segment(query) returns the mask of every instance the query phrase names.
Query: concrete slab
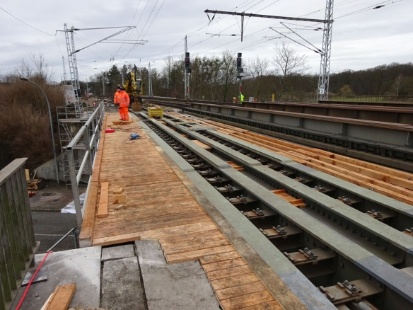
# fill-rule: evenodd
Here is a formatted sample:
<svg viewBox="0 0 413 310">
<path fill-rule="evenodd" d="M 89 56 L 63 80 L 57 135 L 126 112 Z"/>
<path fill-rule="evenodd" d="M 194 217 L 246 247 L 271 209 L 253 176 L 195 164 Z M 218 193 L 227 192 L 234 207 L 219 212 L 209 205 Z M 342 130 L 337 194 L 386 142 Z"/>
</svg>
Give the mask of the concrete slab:
<svg viewBox="0 0 413 310">
<path fill-rule="evenodd" d="M 134 248 L 133 244 L 127 244 L 125 245 L 115 246 L 102 248 L 102 255 L 101 259 L 103 263 L 104 262 L 110 260 L 125 258 L 134 257 L 135 255 Z"/>
<path fill-rule="evenodd" d="M 142 267 L 142 265 L 161 266 L 166 265 L 166 261 L 164 256 L 160 245 L 158 241 L 152 240 L 139 240 L 135 241 L 135 245 L 137 254 L 139 258 L 139 262 Z"/>
<path fill-rule="evenodd" d="M 44 304 L 57 286 L 63 284 L 76 283 L 76 290 L 69 307 L 83 307 L 98 308 L 100 303 L 100 267 L 101 247 L 92 247 L 87 248 L 56 252 L 49 254 L 37 276 L 46 276 L 48 281 L 32 284 L 24 301 L 20 309 L 22 310 L 41 309 Z M 19 289 L 11 309 L 15 309 L 20 299 L 24 292 L 25 286 Z M 36 267 L 29 271 L 33 273 L 46 254 L 42 254 L 35 257 L 36 263 Z"/>
<path fill-rule="evenodd" d="M 204 271 L 198 261 L 186 262 L 174 264 L 170 264 L 162 263 L 161 255 L 163 256 L 158 241 L 141 241 L 136 241 L 139 262 L 141 267 L 142 278 L 144 283 L 148 308 L 150 310 L 167 310 L 174 309 L 187 310 L 200 309 L 211 310 L 220 308 Z"/>
<path fill-rule="evenodd" d="M 105 309 L 118 310 L 125 310 L 129 309 L 142 310 L 146 309 L 145 304 L 144 291 L 141 284 L 140 277 L 140 270 L 137 257 L 130 257 L 121 259 L 106 261 L 103 266 L 102 283 L 102 296 L 101 307 Z"/>
</svg>

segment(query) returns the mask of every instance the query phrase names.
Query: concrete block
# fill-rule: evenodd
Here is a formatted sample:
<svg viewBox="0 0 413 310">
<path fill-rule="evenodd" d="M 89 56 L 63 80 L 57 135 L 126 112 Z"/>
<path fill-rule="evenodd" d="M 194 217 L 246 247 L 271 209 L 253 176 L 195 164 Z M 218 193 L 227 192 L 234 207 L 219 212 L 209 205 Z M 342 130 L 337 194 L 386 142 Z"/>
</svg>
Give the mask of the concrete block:
<svg viewBox="0 0 413 310">
<path fill-rule="evenodd" d="M 141 267 L 141 272 L 146 294 L 147 305 L 149 310 L 164 310 L 177 309 L 184 310 L 203 309 L 207 310 L 220 309 L 219 305 L 204 271 L 198 261 L 185 262 L 174 264 L 167 264 L 163 258 L 163 254 L 158 242 L 154 241 L 136 241 L 139 263 Z"/>
<path fill-rule="evenodd" d="M 38 274 L 38 277 L 43 276 L 47 276 L 47 281 L 38 283 L 32 285 L 20 310 L 41 309 L 49 297 L 59 285 L 72 283 L 76 283 L 76 291 L 70 303 L 71 308 L 81 307 L 88 308 L 98 308 L 100 305 L 100 280 L 101 276 L 100 267 L 101 247 L 90 247 L 85 248 L 56 252 L 49 254 Z M 9 309 L 15 309 L 24 291 L 25 287 L 21 287 L 18 291 L 14 305 Z M 40 262 L 44 258 L 45 254 L 40 254 L 35 256 L 36 266 L 30 272 L 34 273 L 35 269 Z"/>
<path fill-rule="evenodd" d="M 114 246 L 102 248 L 102 256 L 101 258 L 102 262 L 116 259 L 134 257 L 135 255 L 133 244 L 128 244 L 126 245 Z"/>
<path fill-rule="evenodd" d="M 158 241 L 152 240 L 135 240 L 136 253 L 139 259 L 140 264 L 146 265 L 157 266 L 157 265 L 161 266 L 166 265 L 165 256 L 164 258 L 163 252 L 160 245 Z"/>
<path fill-rule="evenodd" d="M 118 310 L 128 310 L 132 309 L 139 310 L 146 310 L 145 303 L 144 292 L 140 280 L 140 271 L 138 261 L 136 257 L 130 257 L 116 260 L 104 261 L 102 277 L 102 292 L 101 307 L 105 309 Z"/>
</svg>

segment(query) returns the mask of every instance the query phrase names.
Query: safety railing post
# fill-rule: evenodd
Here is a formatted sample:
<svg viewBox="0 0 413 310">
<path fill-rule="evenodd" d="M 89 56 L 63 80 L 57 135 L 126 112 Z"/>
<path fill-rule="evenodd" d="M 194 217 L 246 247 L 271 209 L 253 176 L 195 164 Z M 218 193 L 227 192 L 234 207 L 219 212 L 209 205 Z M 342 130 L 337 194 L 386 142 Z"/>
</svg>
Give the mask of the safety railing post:
<svg viewBox="0 0 413 310">
<path fill-rule="evenodd" d="M 75 207 L 78 229 L 80 230 L 82 223 L 83 218 L 80 200 L 79 194 L 79 190 L 78 185 L 76 173 L 75 162 L 74 156 L 72 147 L 71 149 L 67 148 L 66 156 L 68 157 L 69 171 L 70 178 L 73 197 Z"/>
</svg>

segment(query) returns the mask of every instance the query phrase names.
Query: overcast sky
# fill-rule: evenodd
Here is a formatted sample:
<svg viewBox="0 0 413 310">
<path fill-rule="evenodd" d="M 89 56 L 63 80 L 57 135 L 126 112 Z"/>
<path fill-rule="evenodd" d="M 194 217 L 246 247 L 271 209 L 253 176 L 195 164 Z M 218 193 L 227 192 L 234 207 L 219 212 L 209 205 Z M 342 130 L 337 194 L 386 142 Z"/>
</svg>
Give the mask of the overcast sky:
<svg viewBox="0 0 413 310">
<path fill-rule="evenodd" d="M 84 80 L 102 71 L 107 71 L 114 65 L 134 64 L 141 67 L 163 68 L 165 59 L 170 56 L 175 60 L 182 59 L 184 52 L 184 37 L 188 36 L 188 50 L 192 57 L 221 56 L 226 50 L 235 55 L 242 51 L 244 63 L 259 56 L 273 62 L 276 44 L 286 43 L 300 55 L 305 55 L 310 68 L 307 73 L 319 74 L 320 55 L 310 49 L 322 48 L 322 31 L 316 29 L 324 26 L 320 23 L 246 17 L 244 21 L 244 41 L 240 39 L 241 20 L 240 16 L 205 14 L 205 9 L 214 10 L 317 19 L 324 20 L 326 0 L 219 0 L 198 1 L 170 0 L 133 1 L 75 0 L 70 1 L 48 0 L 37 1 L 27 0 L 0 0 L 0 76 L 13 72 L 24 62 L 31 63 L 33 58 L 43 57 L 56 82 L 63 79 L 63 56 L 66 67 L 66 73 L 69 80 L 68 58 L 65 37 L 64 26 L 78 28 L 74 35 L 75 49 L 82 49 L 76 55 L 80 80 Z M 371 68 L 384 64 L 413 62 L 413 0 L 334 0 L 331 72 L 338 72 L 349 69 L 356 70 Z M 121 26 L 137 26 L 132 29 L 100 43 L 95 43 L 122 30 Z M 142 40 L 141 44 L 124 44 L 128 41 Z M 88 28 L 103 28 L 107 29 L 85 30 Z M 280 33 L 291 39 L 284 38 Z"/>
</svg>

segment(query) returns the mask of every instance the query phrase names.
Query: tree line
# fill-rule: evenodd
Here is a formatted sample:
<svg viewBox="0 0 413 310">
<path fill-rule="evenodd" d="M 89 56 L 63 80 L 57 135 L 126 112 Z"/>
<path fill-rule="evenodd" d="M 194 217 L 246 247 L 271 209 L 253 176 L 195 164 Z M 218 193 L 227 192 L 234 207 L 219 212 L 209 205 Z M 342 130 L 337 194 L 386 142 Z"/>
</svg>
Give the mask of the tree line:
<svg viewBox="0 0 413 310">
<path fill-rule="evenodd" d="M 52 157 L 54 148 L 59 152 L 59 145 L 52 146 L 46 105 L 44 96 L 34 85 L 20 80 L 19 77 L 26 77 L 37 83 L 44 91 L 50 103 L 56 142 L 58 139 L 58 126 L 56 116 L 56 107 L 65 105 L 63 89 L 54 81 L 50 69 L 43 56 L 32 56 L 31 62 L 23 61 L 14 73 L 0 74 L 0 150 L 0 169 L 16 158 L 29 157 L 27 167 L 33 169 Z M 277 101 L 315 101 L 318 77 L 314 74 L 307 74 L 306 59 L 285 45 L 278 46 L 273 59 L 254 58 L 243 62 L 244 72 L 242 90 L 245 98 L 254 97 L 258 101 L 270 101 L 274 93 Z M 387 96 L 393 98 L 413 98 L 413 63 L 403 64 L 393 63 L 364 70 L 356 71 L 348 70 L 330 75 L 330 97 L 350 98 L 356 96 Z M 219 102 L 228 102 L 239 93 L 235 53 L 225 52 L 219 57 L 195 57 L 191 60 L 190 89 L 190 98 L 212 100 Z M 87 90 L 86 85 L 96 95 L 102 96 L 104 88 L 107 97 L 112 97 L 117 85 L 121 83 L 122 76 L 135 69 L 145 85 L 151 73 L 153 93 L 158 96 L 184 98 L 184 59 L 175 60 L 171 57 L 166 59 L 162 69 L 149 71 L 147 67 L 127 66 L 118 67 L 114 65 L 106 72 L 93 76 L 88 84 L 81 82 L 82 94 Z M 148 94 L 145 87 L 144 94 Z"/>
<path fill-rule="evenodd" d="M 273 59 L 263 59 L 258 56 L 254 59 L 244 61 L 243 66 L 244 71 L 242 79 L 241 90 L 247 101 L 250 96 L 257 101 L 271 101 L 274 96 L 277 101 L 315 101 L 317 97 L 318 74 L 306 74 L 308 68 L 305 57 L 299 55 L 292 49 L 285 45 L 277 46 Z M 351 70 L 330 74 L 329 98 L 350 98 L 361 96 L 403 98 L 413 96 L 413 63 L 403 64 L 393 63 L 369 69 L 356 71 Z M 223 53 L 221 57 L 194 57 L 191 61 L 191 72 L 188 76 L 189 80 L 190 99 L 202 99 L 220 102 L 229 102 L 239 95 L 240 86 L 234 53 L 228 51 Z M 117 85 L 122 83 L 122 76 L 132 69 L 136 70 L 144 85 L 148 84 L 150 72 L 153 92 L 154 96 L 184 98 L 184 72 L 185 68 L 184 59 L 175 60 L 170 57 L 165 60 L 164 66 L 160 70 L 154 69 L 149 72 L 147 67 L 138 67 L 134 65 L 125 66 L 118 68 L 115 64 L 106 72 L 102 72 L 90 78 L 89 86 L 96 95 L 102 95 L 104 87 L 108 96 L 113 93 Z M 148 94 L 144 86 L 144 95 Z"/>
</svg>

